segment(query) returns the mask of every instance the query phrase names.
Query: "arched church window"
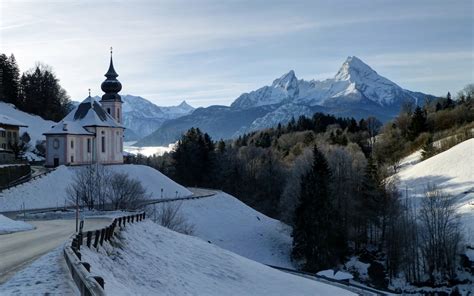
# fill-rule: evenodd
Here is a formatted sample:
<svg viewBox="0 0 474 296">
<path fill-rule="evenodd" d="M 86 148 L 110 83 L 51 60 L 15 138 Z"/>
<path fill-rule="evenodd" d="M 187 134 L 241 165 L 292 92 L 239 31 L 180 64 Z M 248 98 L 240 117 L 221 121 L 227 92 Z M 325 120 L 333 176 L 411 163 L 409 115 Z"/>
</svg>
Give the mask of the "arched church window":
<svg viewBox="0 0 474 296">
<path fill-rule="evenodd" d="M 59 147 L 59 140 L 58 139 L 54 139 L 53 142 L 53 147 L 54 149 L 58 149 Z"/>
</svg>

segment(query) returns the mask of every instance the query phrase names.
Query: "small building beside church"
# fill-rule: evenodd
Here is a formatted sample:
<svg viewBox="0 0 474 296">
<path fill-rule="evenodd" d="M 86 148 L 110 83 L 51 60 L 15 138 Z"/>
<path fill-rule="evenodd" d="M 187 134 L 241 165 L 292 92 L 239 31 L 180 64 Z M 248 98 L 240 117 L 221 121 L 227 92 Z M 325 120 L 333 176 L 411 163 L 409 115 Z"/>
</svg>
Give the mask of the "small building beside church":
<svg viewBox="0 0 474 296">
<path fill-rule="evenodd" d="M 119 164 L 123 163 L 123 147 L 124 127 L 122 124 L 122 101 L 118 92 L 122 89 L 122 85 L 117 79 L 118 75 L 115 70 L 113 65 L 112 54 L 111 56 L 109 69 L 105 75 L 106 79 L 101 85 L 101 88 L 105 93 L 99 102 L 90 96 L 73 109 L 66 117 L 44 134 L 46 137 L 46 154 L 45 165 L 52 167 L 60 165 L 81 165 L 94 163 L 109 164 Z"/>
<path fill-rule="evenodd" d="M 7 163 L 11 162 L 15 160 L 15 155 L 13 150 L 13 146 L 19 142 L 20 136 L 20 127 L 28 127 L 25 124 L 17 120 L 2 114 L 0 114 L 0 164 Z"/>
</svg>

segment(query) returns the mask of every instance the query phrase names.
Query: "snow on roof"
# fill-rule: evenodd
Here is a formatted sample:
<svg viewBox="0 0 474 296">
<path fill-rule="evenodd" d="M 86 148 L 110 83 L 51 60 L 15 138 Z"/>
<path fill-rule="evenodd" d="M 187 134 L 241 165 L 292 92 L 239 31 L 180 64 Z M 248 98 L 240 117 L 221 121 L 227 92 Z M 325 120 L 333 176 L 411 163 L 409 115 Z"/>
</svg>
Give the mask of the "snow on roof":
<svg viewBox="0 0 474 296">
<path fill-rule="evenodd" d="M 10 125 L 14 126 L 27 127 L 27 125 L 26 125 L 20 121 L 17 120 L 2 114 L 0 114 L 0 124 Z"/>
<path fill-rule="evenodd" d="M 88 131 L 83 127 L 95 126 L 106 127 L 116 127 L 123 128 L 123 126 L 116 122 L 114 118 L 104 110 L 100 104 L 93 98 L 89 96 L 83 102 L 78 105 L 61 121 L 50 130 L 43 134 L 83 134 L 87 135 L 94 134 Z"/>
</svg>

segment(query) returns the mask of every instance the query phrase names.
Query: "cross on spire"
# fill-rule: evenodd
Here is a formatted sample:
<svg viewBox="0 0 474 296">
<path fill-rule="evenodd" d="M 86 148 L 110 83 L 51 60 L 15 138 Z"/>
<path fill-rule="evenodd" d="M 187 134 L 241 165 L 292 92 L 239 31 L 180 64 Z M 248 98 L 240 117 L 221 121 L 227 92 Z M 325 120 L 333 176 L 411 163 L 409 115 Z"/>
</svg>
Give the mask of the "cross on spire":
<svg viewBox="0 0 474 296">
<path fill-rule="evenodd" d="M 110 53 L 112 57 L 113 50 L 113 47 L 111 45 L 110 49 Z"/>
<path fill-rule="evenodd" d="M 89 97 L 91 96 L 91 89 L 90 88 L 88 89 Z"/>
</svg>

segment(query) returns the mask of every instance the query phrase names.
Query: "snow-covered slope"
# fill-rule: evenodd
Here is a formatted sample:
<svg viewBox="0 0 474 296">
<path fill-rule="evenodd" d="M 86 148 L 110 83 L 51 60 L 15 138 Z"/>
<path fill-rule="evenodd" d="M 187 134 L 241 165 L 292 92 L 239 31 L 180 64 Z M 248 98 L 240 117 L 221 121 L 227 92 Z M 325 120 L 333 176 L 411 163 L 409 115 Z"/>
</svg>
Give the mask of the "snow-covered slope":
<svg viewBox="0 0 474 296">
<path fill-rule="evenodd" d="M 456 200 L 458 211 L 461 215 L 462 222 L 465 228 L 466 239 L 470 244 L 474 244 L 474 139 L 470 139 L 455 146 L 450 149 L 423 161 L 403 167 L 397 175 L 400 181 L 399 188 L 404 195 L 406 190 L 408 190 L 408 194 L 416 198 L 422 198 L 425 190 L 428 184 L 435 185 L 447 193 L 456 196 Z M 412 156 L 415 158 L 416 154 Z"/>
<path fill-rule="evenodd" d="M 0 235 L 2 234 L 31 230 L 35 228 L 31 225 L 22 221 L 18 221 L 12 220 L 0 214 Z"/>
<path fill-rule="evenodd" d="M 73 182 L 75 174 L 82 168 L 78 167 L 72 167 L 60 166 L 56 170 L 45 176 L 4 191 L 0 193 L 0 211 L 13 211 L 20 210 L 23 204 L 28 209 L 62 206 L 67 202 L 67 197 L 66 188 Z M 176 192 L 179 197 L 190 196 L 191 192 L 182 186 L 176 183 L 158 171 L 150 167 L 141 165 L 115 165 L 107 167 L 114 171 L 127 173 L 131 177 L 140 180 L 143 185 L 152 198 L 161 198 L 161 190 L 163 187 L 163 198 L 169 198 L 176 197 Z"/>
<path fill-rule="evenodd" d="M 30 144 L 34 147 L 34 146 L 38 140 L 45 140 L 45 138 L 42 134 L 51 128 L 57 122 L 45 120 L 39 116 L 30 114 L 19 110 L 12 104 L 5 103 L 0 101 L 0 113 L 17 120 L 27 125 L 27 128 L 20 128 L 20 133 L 27 131 L 31 138 Z"/>
<path fill-rule="evenodd" d="M 277 220 L 268 217 L 261 213 L 256 211 L 229 194 L 219 192 L 216 196 L 195 200 L 191 200 L 176 202 L 181 204 L 180 212 L 194 228 L 193 235 L 211 243 L 245 257 L 261 263 L 290 268 L 295 268 L 291 262 L 290 257 L 292 245 L 291 228 Z"/>
<path fill-rule="evenodd" d="M 91 263 L 93 272 L 103 277 L 106 283 L 105 288 L 107 294 L 114 295 L 274 295 L 355 295 L 348 291 L 325 284 L 279 271 L 240 256 L 194 237 L 183 235 L 164 228 L 149 221 L 128 225 L 122 233 L 122 247 L 112 249 L 108 243 L 98 253 L 87 248 L 81 248 L 83 260 Z"/>
</svg>

